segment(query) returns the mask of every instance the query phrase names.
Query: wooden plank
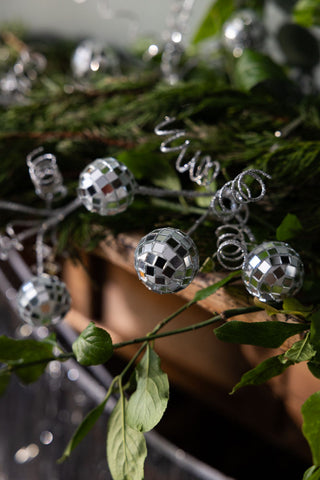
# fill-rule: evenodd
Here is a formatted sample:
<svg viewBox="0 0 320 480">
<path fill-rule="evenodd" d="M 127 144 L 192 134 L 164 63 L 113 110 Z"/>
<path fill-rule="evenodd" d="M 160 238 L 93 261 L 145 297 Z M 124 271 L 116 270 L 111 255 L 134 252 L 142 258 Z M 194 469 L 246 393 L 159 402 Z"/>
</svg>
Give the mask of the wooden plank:
<svg viewBox="0 0 320 480">
<path fill-rule="evenodd" d="M 142 235 L 135 233 L 130 235 L 122 233 L 115 238 L 112 234 L 107 235 L 105 240 L 101 242 L 96 252 L 98 255 L 112 263 L 136 275 L 134 267 L 134 251 Z M 221 288 L 215 294 L 198 303 L 206 310 L 212 313 L 221 312 L 227 309 L 238 308 L 242 306 L 248 306 L 252 301 L 252 297 L 246 293 L 241 281 L 238 281 L 233 287 L 230 294 L 230 288 Z M 188 301 L 192 299 L 197 291 L 219 281 L 225 277 L 227 273 L 221 272 L 214 272 L 210 273 L 199 273 L 187 288 L 177 293 L 178 296 Z M 266 319 L 266 314 L 262 312 L 254 315 L 256 321 L 261 321 Z M 245 321 L 252 321 L 252 316 L 240 316 Z"/>
</svg>

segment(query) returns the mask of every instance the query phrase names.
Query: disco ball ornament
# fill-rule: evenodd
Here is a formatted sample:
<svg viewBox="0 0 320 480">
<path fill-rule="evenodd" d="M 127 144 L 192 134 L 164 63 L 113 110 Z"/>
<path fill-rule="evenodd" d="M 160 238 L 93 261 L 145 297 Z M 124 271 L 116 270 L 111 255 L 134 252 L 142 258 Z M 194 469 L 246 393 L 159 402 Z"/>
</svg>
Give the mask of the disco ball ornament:
<svg viewBox="0 0 320 480">
<path fill-rule="evenodd" d="M 44 274 L 38 276 L 34 276 L 23 284 L 20 288 L 17 295 L 17 304 L 20 317 L 29 324 L 36 326 L 50 325 L 55 324 L 61 321 L 70 309 L 71 301 L 70 295 L 64 283 L 60 281 L 58 277 Z"/>
<path fill-rule="evenodd" d="M 302 286 L 304 269 L 303 264 L 298 253 L 286 243 L 277 241 L 271 241 L 263 243 L 252 250 L 248 255 L 242 270 L 242 277 L 247 290 L 261 301 L 265 302 L 280 301 L 284 298 L 292 296 L 296 294 Z"/>
<path fill-rule="evenodd" d="M 120 64 L 118 55 L 111 47 L 104 45 L 98 41 L 89 39 L 83 41 L 78 45 L 73 54 L 71 60 L 71 67 L 73 75 L 77 78 L 80 79 L 87 77 L 97 72 L 107 73 L 111 75 L 120 75 Z"/>
<path fill-rule="evenodd" d="M 261 22 L 254 11 L 249 9 L 244 9 L 237 12 L 233 15 L 224 23 L 222 31 L 222 38 L 221 40 L 224 47 L 236 57 L 240 57 L 245 49 L 259 50 L 262 48 L 266 32 L 262 22 Z"/>
<path fill-rule="evenodd" d="M 169 227 L 154 230 L 140 240 L 135 252 L 135 268 L 139 278 L 145 285 L 149 289 L 160 294 L 177 292 L 187 287 L 191 282 L 197 273 L 199 268 L 199 258 L 197 249 L 192 239 L 182 231 Z"/>
<path fill-rule="evenodd" d="M 109 158 L 97 159 L 87 166 L 82 172 L 79 179 L 78 197 L 87 210 L 97 213 L 103 216 L 114 215 L 125 211 L 132 202 L 134 197 L 134 193 L 137 186 L 134 176 L 125 165 L 110 156 Z"/>
</svg>

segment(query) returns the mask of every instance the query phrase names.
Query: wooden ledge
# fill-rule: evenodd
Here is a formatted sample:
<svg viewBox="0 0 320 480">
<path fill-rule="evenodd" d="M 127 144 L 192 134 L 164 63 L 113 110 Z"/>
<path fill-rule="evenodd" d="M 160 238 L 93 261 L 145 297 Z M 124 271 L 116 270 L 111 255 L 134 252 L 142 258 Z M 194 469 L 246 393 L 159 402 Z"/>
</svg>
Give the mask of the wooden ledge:
<svg viewBox="0 0 320 480">
<path fill-rule="evenodd" d="M 134 268 L 134 251 L 142 235 L 121 233 L 116 238 L 109 233 L 94 253 L 95 257 L 93 275 L 97 274 L 97 269 L 104 274 L 99 276 L 99 291 L 93 291 L 91 281 L 85 269 L 79 265 L 75 266 L 70 262 L 66 263 L 64 277 L 73 299 L 73 309 L 65 319 L 76 331 L 81 332 L 91 319 L 107 330 L 115 343 L 126 341 L 146 335 L 156 324 L 181 307 L 185 300 L 190 301 L 198 290 L 215 283 L 223 278 L 225 274 L 215 272 L 204 274 L 198 274 L 189 287 L 175 295 L 160 295 L 150 291 L 139 281 Z M 238 382 L 242 374 L 262 361 L 287 349 L 299 336 L 291 337 L 280 349 L 269 349 L 247 345 L 227 344 L 218 340 L 212 332 L 212 326 L 189 333 L 168 337 L 162 341 L 157 341 L 157 350 L 175 382 L 194 392 L 196 384 L 199 392 L 205 392 L 209 400 L 214 403 L 216 388 L 228 391 Z M 275 396 L 282 399 L 289 414 L 296 424 L 301 425 L 301 406 L 308 396 L 319 389 L 319 381 L 312 376 L 304 363 L 289 368 L 281 377 L 276 377 L 269 382 Z M 217 292 L 177 317 L 169 325 L 168 329 L 176 329 L 208 319 L 215 313 L 250 305 L 252 300 L 240 281 L 217 290 Z M 254 314 L 242 315 L 237 318 L 243 321 L 252 322 L 271 320 L 264 310 Z M 132 357 L 133 345 L 119 351 L 127 358 Z M 284 320 L 284 316 L 278 316 L 278 320 Z M 103 260 L 97 264 L 97 258 Z"/>
<path fill-rule="evenodd" d="M 122 233 L 115 237 L 111 234 L 107 235 L 106 239 L 100 243 L 99 247 L 95 253 L 115 265 L 122 268 L 131 273 L 136 275 L 134 264 L 134 254 L 136 246 L 141 238 L 142 234 L 128 234 Z M 199 303 L 205 310 L 211 313 L 220 313 L 225 310 L 249 306 L 251 298 L 246 292 L 241 281 L 234 283 L 232 287 L 224 288 L 219 289 L 217 292 Z M 198 291 L 215 283 L 223 279 L 227 275 L 222 272 L 213 272 L 211 273 L 199 273 L 187 288 L 175 294 L 185 300 L 190 301 Z M 266 320 L 267 315 L 263 312 L 255 313 L 255 321 L 259 321 Z M 249 321 L 250 316 L 241 316 L 245 321 Z"/>
</svg>

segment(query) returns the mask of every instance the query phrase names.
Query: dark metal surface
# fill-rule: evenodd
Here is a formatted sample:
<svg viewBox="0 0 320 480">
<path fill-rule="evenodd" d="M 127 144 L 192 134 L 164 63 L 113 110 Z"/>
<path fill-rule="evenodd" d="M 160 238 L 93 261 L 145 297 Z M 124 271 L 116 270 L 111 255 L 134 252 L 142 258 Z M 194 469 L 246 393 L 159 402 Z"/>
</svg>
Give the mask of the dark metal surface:
<svg viewBox="0 0 320 480">
<path fill-rule="evenodd" d="M 84 369 L 71 360 L 63 364 L 51 362 L 42 378 L 35 383 L 26 387 L 16 380 L 12 382 L 4 396 L 0 398 L 0 480 L 86 480 L 90 477 L 94 480 L 111 480 L 105 456 L 107 420 L 116 400 L 111 398 L 104 413 L 88 435 L 78 446 L 67 461 L 60 466 L 56 463 L 77 426 L 89 410 L 100 402 L 112 380 L 110 372 L 119 371 L 119 364 L 112 364 L 115 360 L 113 356 L 108 363 L 108 370 L 101 366 Z M 145 466 L 145 480 L 231 480 L 226 474 L 239 480 L 279 480 L 285 478 L 300 480 L 309 464 L 294 452 L 279 448 L 264 438 L 236 423 L 233 418 L 229 418 L 220 411 L 192 398 L 172 384 L 170 390 L 170 401 L 164 418 L 155 431 L 147 433 L 148 455 Z M 29 327 L 21 322 L 15 313 L 15 294 L 19 284 L 30 277 L 30 271 L 17 252 L 12 252 L 8 262 L 0 264 L 0 303 L 0 333 L 22 338 L 30 334 Z M 63 322 L 55 327 L 60 342 L 69 350 L 77 334 Z M 274 419 L 282 430 L 284 412 L 282 407 Z M 40 336 L 44 334 L 41 327 L 33 332 L 33 336 Z"/>
<path fill-rule="evenodd" d="M 59 466 L 56 462 L 77 426 L 89 410 L 102 400 L 112 377 L 104 367 L 81 368 L 76 362 L 70 360 L 63 364 L 51 362 L 42 378 L 33 384 L 25 386 L 13 378 L 6 392 L 0 400 L 0 480 L 79 480 L 91 478 L 95 480 L 111 480 L 106 460 L 106 427 L 110 411 L 114 407 L 115 399 L 111 398 L 104 413 L 88 435 L 76 448 L 69 459 Z M 223 474 L 194 458 L 156 433 L 151 431 L 147 436 L 148 455 L 145 466 L 145 480 L 228 480 Z M 4 334 L 20 338 L 29 335 L 16 315 L 14 299 L 16 286 L 10 272 L 0 269 L 0 289 L 2 293 L 0 297 L 0 335 Z M 28 268 L 18 254 L 14 253 L 10 259 L 9 266 L 13 269 L 17 282 L 26 280 L 30 274 Z M 62 324 L 57 327 L 58 336 L 70 346 L 76 334 L 66 325 Z M 41 328 L 32 332 L 32 336 L 40 336 L 44 333 Z"/>
</svg>

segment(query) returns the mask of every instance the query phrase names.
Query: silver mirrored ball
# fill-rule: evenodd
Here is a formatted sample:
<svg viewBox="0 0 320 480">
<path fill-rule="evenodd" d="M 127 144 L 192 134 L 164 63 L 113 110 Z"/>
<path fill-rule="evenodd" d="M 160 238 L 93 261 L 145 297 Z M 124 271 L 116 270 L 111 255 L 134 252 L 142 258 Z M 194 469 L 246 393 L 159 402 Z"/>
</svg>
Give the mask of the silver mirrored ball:
<svg viewBox="0 0 320 480">
<path fill-rule="evenodd" d="M 224 23 L 222 31 L 222 42 L 225 48 L 229 51 L 236 57 L 241 56 L 245 48 L 256 50 L 260 50 L 262 48 L 266 32 L 263 24 L 254 11 L 250 9 L 243 9 L 236 12 Z"/>
<path fill-rule="evenodd" d="M 20 317 L 26 322 L 32 325 L 37 326 L 56 324 L 61 321 L 70 309 L 71 301 L 70 295 L 65 284 L 57 277 L 44 274 L 40 276 L 34 276 L 29 280 L 22 284 L 17 295 L 17 304 Z"/>
<path fill-rule="evenodd" d="M 281 301 L 283 298 L 292 296 L 296 294 L 302 286 L 304 270 L 303 264 L 298 253 L 286 243 L 278 241 L 271 241 L 263 243 L 252 250 L 248 255 L 242 270 L 242 277 L 247 290 L 251 294 L 264 302 Z"/>
<path fill-rule="evenodd" d="M 119 56 L 112 47 L 106 45 L 96 40 L 88 39 L 83 41 L 78 45 L 73 54 L 71 60 L 71 68 L 74 76 L 79 79 L 90 76 L 96 72 L 106 73 L 112 75 L 116 75 L 120 74 L 120 65 Z"/>
<path fill-rule="evenodd" d="M 135 253 L 135 268 L 139 278 L 145 285 L 149 289 L 160 294 L 177 292 L 187 287 L 191 282 L 197 273 L 199 268 L 199 258 L 196 246 L 191 238 L 182 231 L 169 227 L 165 227 L 153 231 L 142 238 L 137 247 Z"/>
<path fill-rule="evenodd" d="M 82 203 L 90 212 L 94 212 L 104 216 L 114 215 L 125 211 L 132 202 L 134 197 L 134 193 L 137 185 L 134 176 L 126 166 L 112 157 L 97 159 L 88 165 L 82 172 L 79 178 L 78 197 Z"/>
</svg>

